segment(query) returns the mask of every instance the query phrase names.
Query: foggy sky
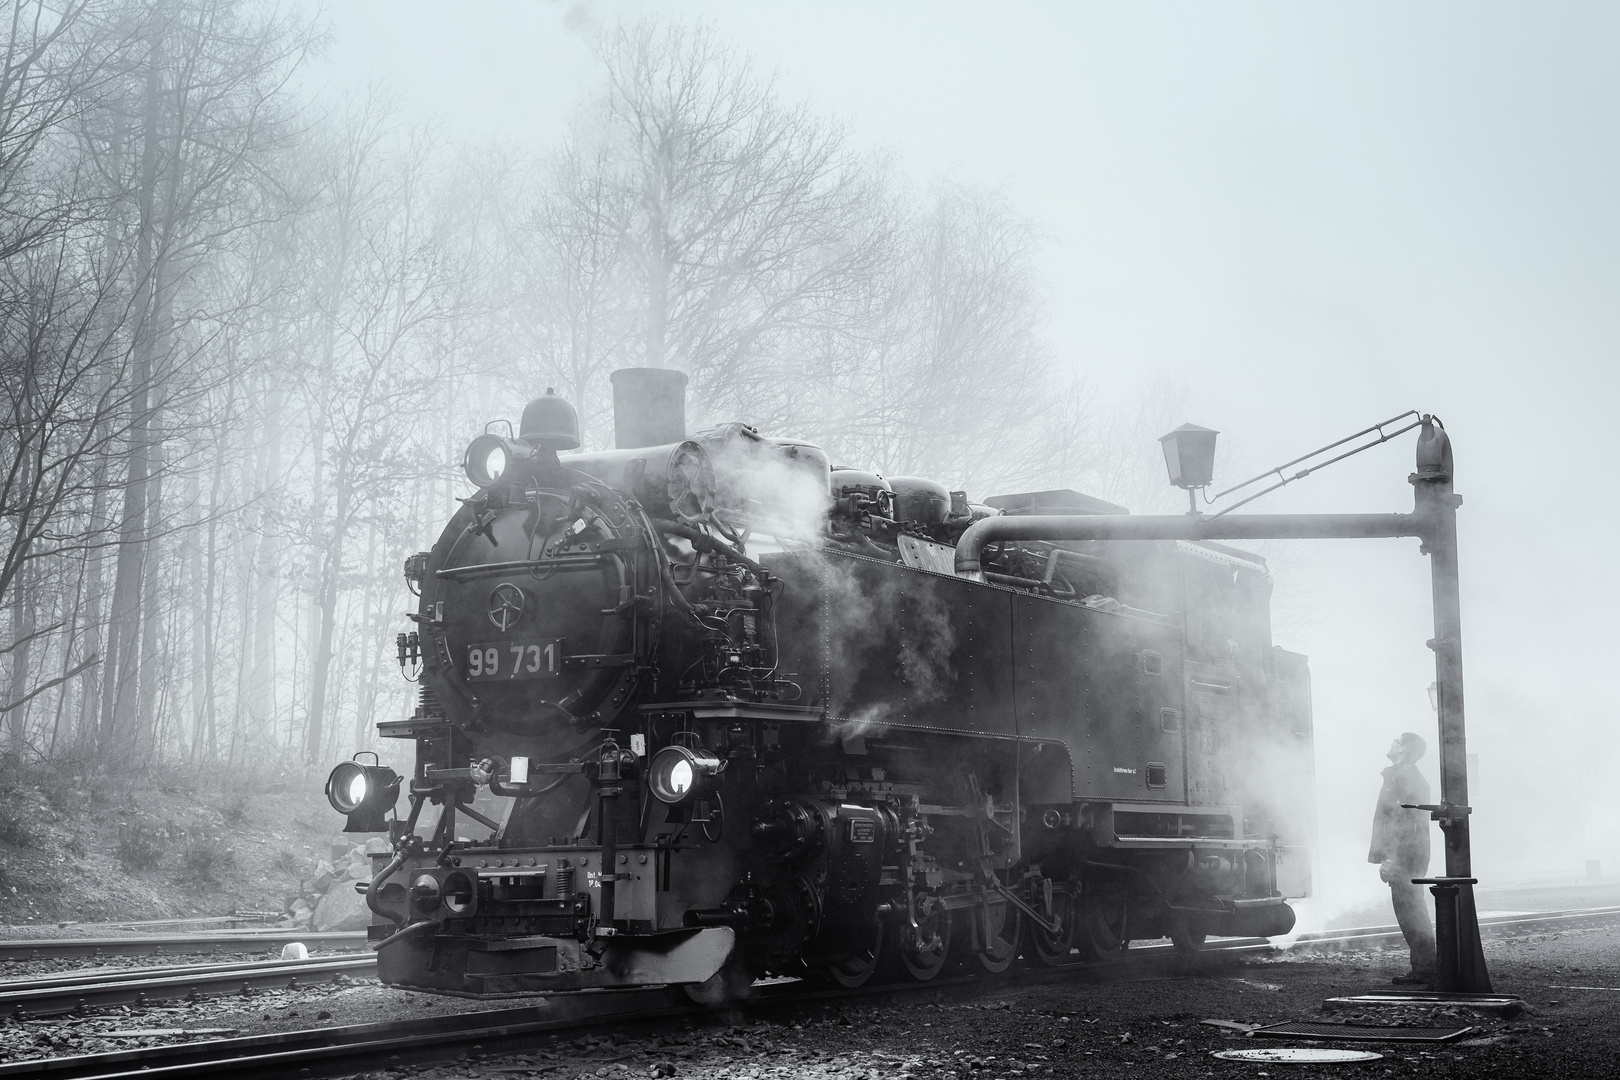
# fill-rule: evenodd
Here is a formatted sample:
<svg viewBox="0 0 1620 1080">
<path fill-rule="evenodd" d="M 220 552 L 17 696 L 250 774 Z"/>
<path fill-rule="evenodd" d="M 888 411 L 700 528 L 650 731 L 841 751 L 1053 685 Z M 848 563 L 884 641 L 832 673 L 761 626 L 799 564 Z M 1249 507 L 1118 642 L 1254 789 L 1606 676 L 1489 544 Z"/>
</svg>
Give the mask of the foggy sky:
<svg viewBox="0 0 1620 1080">
<path fill-rule="evenodd" d="M 1600 4 L 1049 5 L 802 3 L 477 3 L 448 8 L 415 0 L 350 0 L 331 6 L 332 48 L 302 79 L 329 95 L 369 79 L 385 81 L 412 115 L 436 118 L 450 137 L 555 140 L 596 73 L 586 40 L 592 26 L 653 12 L 711 18 L 723 35 L 779 69 L 784 89 L 849 122 L 857 143 L 891 151 L 909 172 L 999 187 L 1046 230 L 1052 337 L 1061 355 L 1117 400 L 1159 375 L 1186 387 L 1192 421 L 1226 432 L 1220 480 L 1234 480 L 1411 407 L 1439 414 L 1453 436 L 1458 466 L 1470 747 L 1483 761 L 1475 821 L 1478 869 L 1579 871 L 1578 859 L 1602 857 L 1609 874 L 1620 873 L 1614 794 L 1616 712 L 1605 691 L 1615 652 L 1614 480 L 1616 473 L 1617 214 L 1620 9 Z M 1326 831 L 1365 832 L 1388 739 L 1405 728 L 1431 734 L 1428 570 L 1413 541 L 1324 543 L 1290 554 L 1278 570 L 1279 643 L 1311 654 Z M 1409 510 L 1412 435 L 1249 507 L 1252 511 Z M 1589 817 L 1567 828 L 1549 827 L 1573 794 Z"/>
</svg>

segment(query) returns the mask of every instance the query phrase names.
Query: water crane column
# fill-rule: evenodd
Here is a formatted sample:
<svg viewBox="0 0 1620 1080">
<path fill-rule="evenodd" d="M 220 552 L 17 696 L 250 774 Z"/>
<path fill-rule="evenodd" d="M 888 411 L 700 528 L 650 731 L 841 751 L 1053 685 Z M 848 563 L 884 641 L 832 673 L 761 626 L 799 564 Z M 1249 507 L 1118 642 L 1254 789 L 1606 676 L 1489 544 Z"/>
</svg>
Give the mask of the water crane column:
<svg viewBox="0 0 1620 1080">
<path fill-rule="evenodd" d="M 1417 811 L 1427 810 L 1443 830 L 1445 854 L 1445 877 L 1417 880 L 1430 885 L 1436 904 L 1437 964 L 1435 990 L 1443 992 L 1491 993 L 1479 932 L 1472 877 L 1462 662 L 1462 639 L 1456 517 L 1462 498 L 1453 491 L 1454 473 L 1450 440 L 1439 424 L 1426 421 L 1418 438 L 1416 471 L 1409 478 L 1414 487 L 1416 517 L 1423 526 L 1421 550 L 1431 559 L 1434 635 L 1427 644 L 1435 653 L 1440 772 L 1440 804 L 1410 808 Z"/>
</svg>

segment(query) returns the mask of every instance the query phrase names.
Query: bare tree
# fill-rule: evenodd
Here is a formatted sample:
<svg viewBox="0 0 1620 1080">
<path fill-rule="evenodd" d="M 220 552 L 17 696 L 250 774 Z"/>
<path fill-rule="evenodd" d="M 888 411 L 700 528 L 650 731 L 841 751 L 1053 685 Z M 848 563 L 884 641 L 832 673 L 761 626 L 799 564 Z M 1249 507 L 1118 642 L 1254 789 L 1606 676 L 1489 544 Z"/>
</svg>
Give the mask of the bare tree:
<svg viewBox="0 0 1620 1080">
<path fill-rule="evenodd" d="M 10 600 L 9 680 L 1 703 L 18 737 L 27 720 L 15 711 L 49 689 L 60 688 L 53 737 L 66 710 L 67 681 L 102 660 L 98 686 L 86 678 L 80 700 L 81 733 L 99 726 L 103 748 L 147 751 L 162 696 L 157 678 L 141 679 L 142 655 L 172 655 L 172 627 L 155 608 L 162 538 L 188 520 L 164 478 L 189 464 L 186 443 L 168 434 L 196 430 L 192 410 L 217 376 L 210 357 L 232 318 L 213 272 L 263 210 L 255 194 L 265 156 L 280 139 L 277 94 L 309 38 L 303 27 L 244 14 L 229 0 L 12 5 L 0 92 L 0 326 L 6 414 L 0 425 L 8 468 L 0 495 L 0 600 Z M 102 550 L 116 552 L 111 601 L 104 594 Z M 71 595 L 54 620 L 40 621 L 46 598 Z"/>
<path fill-rule="evenodd" d="M 451 287 L 459 273 L 435 227 L 431 209 L 434 144 L 419 135 L 400 144 L 383 111 L 374 107 L 354 118 L 332 152 L 326 208 L 329 244 L 321 251 L 321 290 L 314 339 L 318 352 L 313 379 L 305 386 L 310 428 L 310 500 L 305 537 L 311 561 L 310 657 L 304 739 L 304 755 L 316 761 L 326 752 L 331 729 L 327 716 L 341 595 L 353 587 L 354 536 L 367 517 L 400 486 L 433 470 L 418 454 L 413 429 L 433 411 L 435 370 L 440 358 L 424 347 L 427 328 L 451 318 Z"/>
<path fill-rule="evenodd" d="M 157 624 L 143 618 L 143 599 L 150 597 L 156 581 L 149 576 L 153 521 L 162 514 L 160 414 L 196 388 L 196 356 L 186 356 L 179 331 L 206 311 L 207 296 L 191 292 L 211 261 L 228 249 L 259 208 L 252 196 L 262 158 L 279 142 L 282 121 L 275 104 L 287 76 L 308 48 L 308 33 L 283 19 L 249 17 L 227 0 L 157 3 L 143 18 L 144 49 L 139 80 L 113 108 L 122 110 L 115 122 L 138 148 L 132 176 L 123 184 L 129 192 L 127 221 L 133 249 L 131 350 L 133 383 L 118 551 L 108 624 L 101 700 L 100 741 L 104 748 L 144 752 L 153 722 L 153 675 L 141 680 L 142 655 L 156 647 Z"/>
<path fill-rule="evenodd" d="M 576 394 L 600 435 L 608 370 L 625 364 L 680 367 L 692 376 L 696 422 L 735 418 L 820 439 L 849 460 L 983 485 L 1044 482 L 1085 455 L 1087 390 L 1058 373 L 1044 334 L 1044 300 L 1034 262 L 1038 233 L 997 194 L 942 182 L 920 199 L 875 158 L 855 153 L 841 127 L 820 120 L 806 103 L 787 103 L 746 57 L 708 29 L 641 23 L 606 33 L 599 48 L 607 84 L 552 160 L 520 247 L 510 317 L 555 384 Z"/>
<path fill-rule="evenodd" d="M 44 574 L 38 564 L 105 543 L 104 523 L 93 508 L 88 525 L 72 521 L 75 511 L 104 504 L 106 481 L 92 466 L 112 451 L 124 436 L 131 392 L 127 383 L 118 377 L 127 360 L 116 344 L 96 337 L 101 306 L 116 303 L 102 276 L 78 268 L 58 247 L 14 256 L 3 264 L 4 282 L 16 305 L 0 323 L 0 364 L 4 414 L 0 419 L 0 445 L 6 465 L 0 486 L 0 598 L 7 598 L 13 617 L 7 650 L 12 656 L 6 711 L 9 715 L 39 694 L 82 671 L 97 659 L 93 654 L 57 680 L 29 686 L 29 656 L 38 638 L 61 629 L 60 623 L 40 627 L 31 615 Z"/>
<path fill-rule="evenodd" d="M 1033 261 L 1037 238 L 1032 224 L 1015 214 L 998 194 L 940 183 L 921 207 L 907 206 L 884 281 L 870 295 L 877 301 L 845 339 L 854 346 L 848 355 L 830 354 L 825 384 L 836 391 L 820 412 L 829 440 L 841 453 L 900 472 L 932 474 L 982 490 L 1006 483 L 1028 483 L 1055 473 L 1054 463 L 1077 456 L 1085 408 L 1084 389 L 1069 386 L 1055 373 L 1052 352 L 1044 337 L 1044 303 Z"/>
<path fill-rule="evenodd" d="M 770 81 L 757 78 L 747 57 L 721 42 L 712 30 L 646 22 L 611 32 L 600 43 L 607 86 L 554 159 L 529 226 L 537 247 L 518 311 L 555 380 L 593 406 L 610 368 L 628 365 L 681 367 L 692 375 L 699 407 L 725 411 L 767 396 L 797 335 L 832 318 L 841 301 L 870 277 L 882 248 L 871 209 L 876 193 L 868 170 L 839 127 L 819 121 L 806 104 L 785 104 Z"/>
<path fill-rule="evenodd" d="M 624 225 L 629 217 L 625 191 L 613 181 L 608 153 L 569 144 L 547 166 L 546 187 L 532 199 L 532 208 L 513 232 L 525 241 L 509 245 L 506 287 L 511 291 L 510 314 L 517 341 L 543 372 L 546 383 L 583 405 L 582 421 L 588 430 L 603 431 L 608 427 L 600 408 L 606 397 L 607 377 L 617 358 L 624 356 L 633 334 L 624 280 L 625 246 Z"/>
<path fill-rule="evenodd" d="M 8 19 L 0 43 L 0 263 L 58 236 L 64 228 L 94 220 L 104 208 L 84 183 L 74 156 L 64 152 L 74 121 L 97 108 L 125 70 L 129 42 L 127 24 L 99 0 L 67 0 L 58 4 L 41 0 L 19 0 L 6 6 Z"/>
</svg>

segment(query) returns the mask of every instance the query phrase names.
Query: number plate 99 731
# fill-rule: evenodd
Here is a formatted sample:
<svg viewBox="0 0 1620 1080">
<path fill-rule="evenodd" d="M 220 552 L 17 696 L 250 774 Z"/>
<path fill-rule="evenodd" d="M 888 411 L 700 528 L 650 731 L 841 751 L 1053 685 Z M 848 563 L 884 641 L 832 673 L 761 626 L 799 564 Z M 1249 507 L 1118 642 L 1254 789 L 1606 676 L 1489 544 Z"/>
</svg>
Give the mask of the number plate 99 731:
<svg viewBox="0 0 1620 1080">
<path fill-rule="evenodd" d="M 544 642 L 504 642 L 475 644 L 468 646 L 466 658 L 466 676 L 469 681 L 500 681 L 550 677 L 556 675 L 562 668 L 562 641 L 558 639 Z"/>
</svg>

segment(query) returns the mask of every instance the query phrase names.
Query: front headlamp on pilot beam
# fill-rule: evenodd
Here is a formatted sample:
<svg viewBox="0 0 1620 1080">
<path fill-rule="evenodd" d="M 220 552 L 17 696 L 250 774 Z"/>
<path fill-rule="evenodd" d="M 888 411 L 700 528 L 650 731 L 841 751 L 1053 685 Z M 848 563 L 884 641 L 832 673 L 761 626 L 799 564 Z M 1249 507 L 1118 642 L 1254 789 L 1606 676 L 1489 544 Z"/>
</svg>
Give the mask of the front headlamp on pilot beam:
<svg viewBox="0 0 1620 1080">
<path fill-rule="evenodd" d="M 702 747 L 693 748 L 681 745 L 668 745 L 654 754 L 647 770 L 648 785 L 654 797 L 668 805 L 681 805 L 712 794 L 725 763 Z"/>
<path fill-rule="evenodd" d="M 330 803 L 336 811 L 348 817 L 343 832 L 387 832 L 386 814 L 392 810 L 397 800 L 401 784 L 401 777 L 390 768 L 379 765 L 375 754 L 371 764 L 363 763 L 356 759 L 339 763 L 330 774 L 326 786 L 326 793 Z"/>
</svg>

